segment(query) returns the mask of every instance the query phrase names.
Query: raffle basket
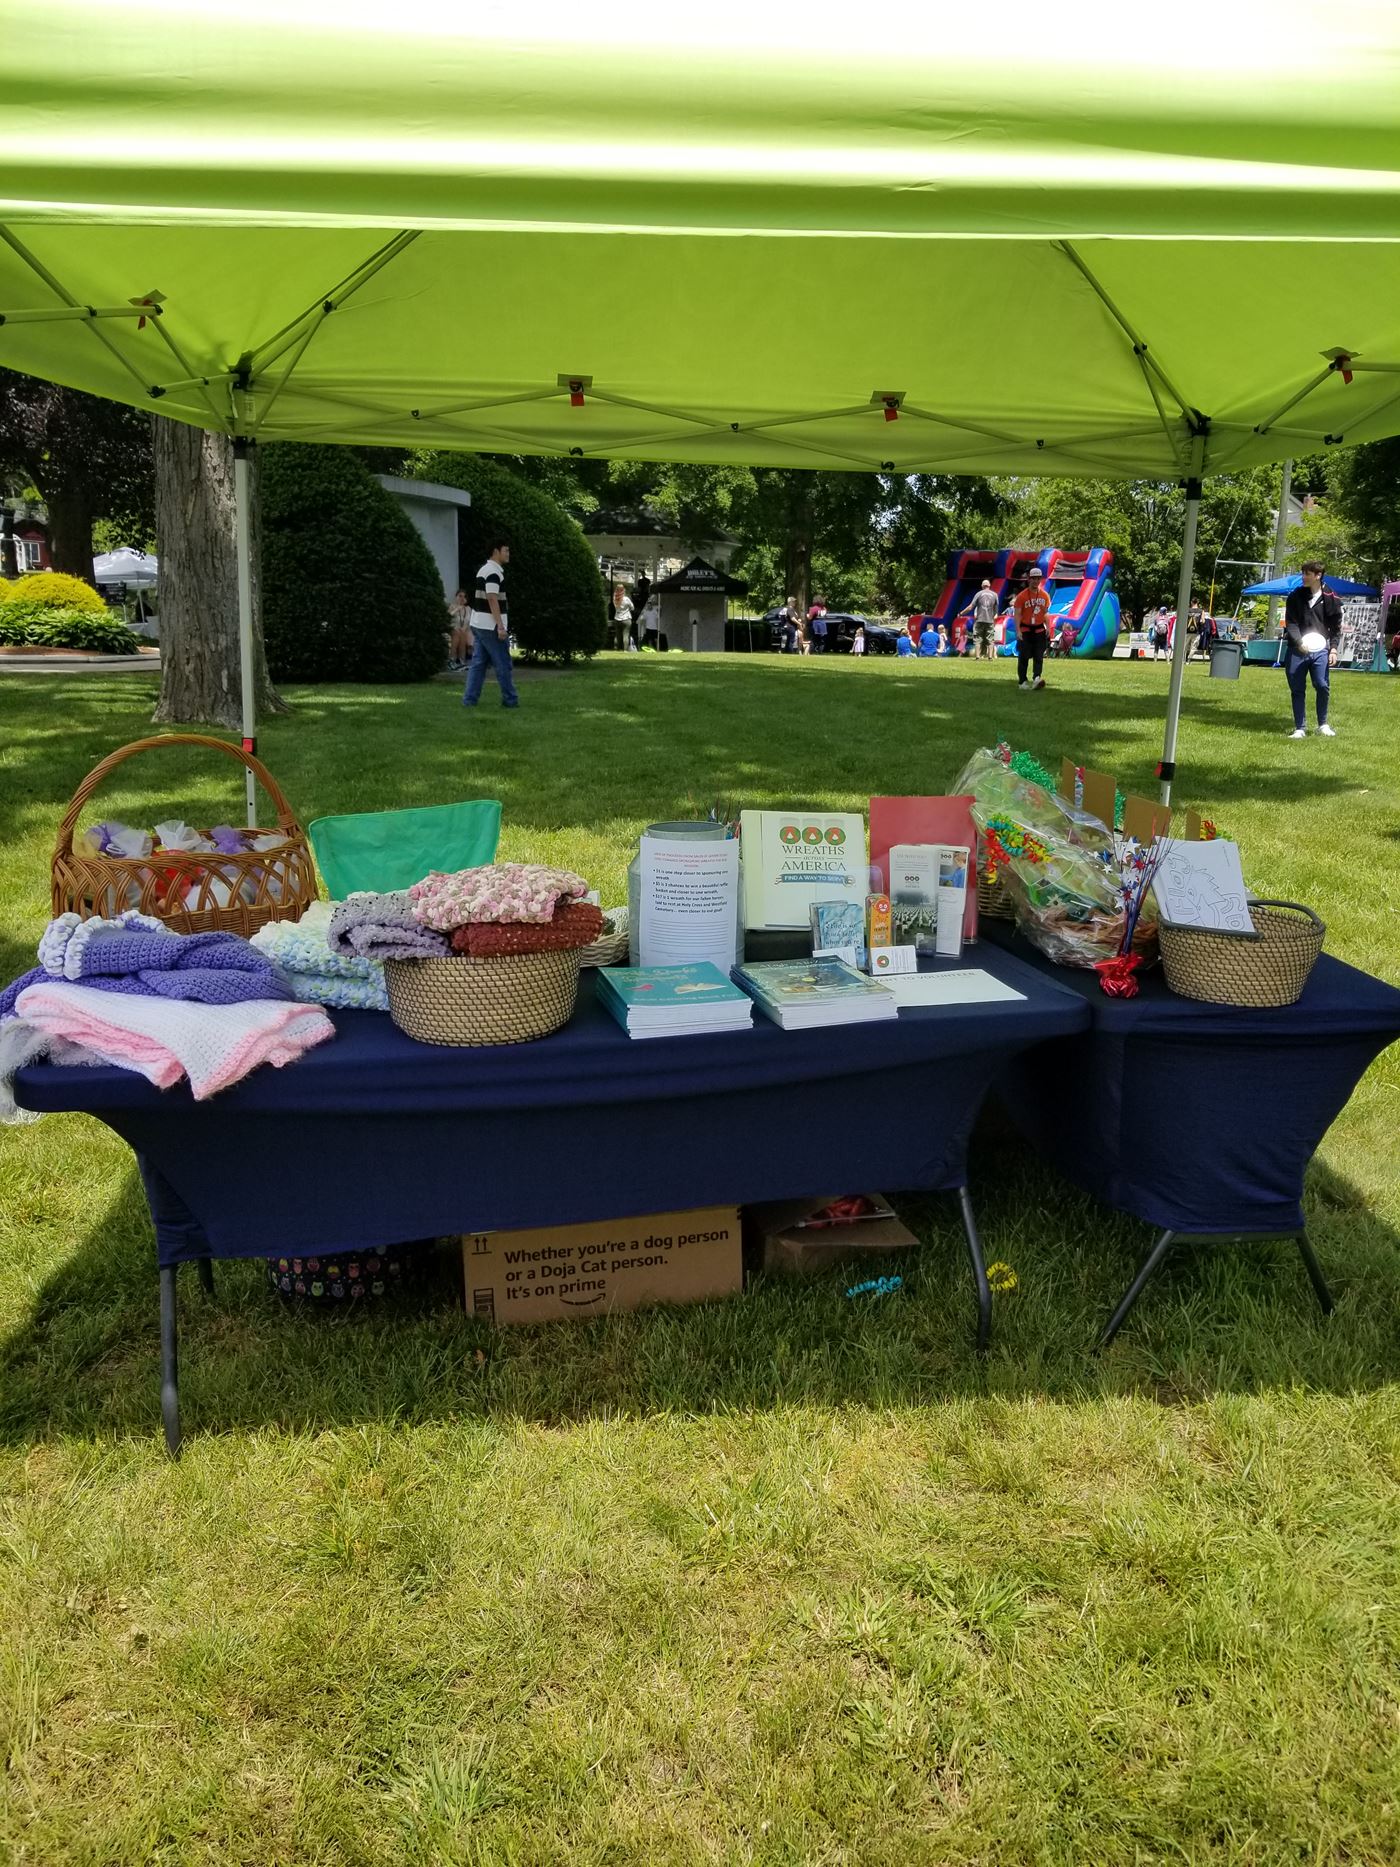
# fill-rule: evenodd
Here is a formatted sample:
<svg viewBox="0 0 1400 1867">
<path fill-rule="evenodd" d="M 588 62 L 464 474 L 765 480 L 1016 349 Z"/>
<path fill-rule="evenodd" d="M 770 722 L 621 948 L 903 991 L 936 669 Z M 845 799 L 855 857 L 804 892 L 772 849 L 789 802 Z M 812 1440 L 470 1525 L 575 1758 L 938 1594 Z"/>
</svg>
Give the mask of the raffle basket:
<svg viewBox="0 0 1400 1867">
<path fill-rule="evenodd" d="M 1326 926 L 1311 909 L 1296 903 L 1270 900 L 1249 903 L 1258 938 L 1201 928 L 1161 925 L 1160 945 L 1166 983 L 1173 992 L 1198 1001 L 1250 1008 L 1283 1007 L 1297 1002 L 1322 948 Z"/>
<path fill-rule="evenodd" d="M 82 918 L 111 917 L 131 909 L 159 918 L 175 932 L 229 931 L 248 937 L 270 921 L 297 920 L 317 896 L 314 868 L 305 833 L 281 790 L 263 763 L 237 745 L 206 735 L 174 734 L 146 738 L 120 748 L 96 765 L 78 787 L 59 826 L 51 866 L 53 915 L 75 912 Z M 75 847 L 75 832 L 93 794 L 118 765 L 137 754 L 175 745 L 213 748 L 251 771 L 271 800 L 284 841 L 274 847 L 233 853 L 158 851 L 147 857 L 127 858 L 85 853 Z"/>
<path fill-rule="evenodd" d="M 502 1045 L 530 1041 L 550 1034 L 568 1022 L 577 1001 L 581 951 L 576 949 L 479 957 L 462 954 L 433 958 L 385 959 L 384 966 L 391 1018 L 405 1034 L 423 1043 L 460 1047 Z"/>
</svg>

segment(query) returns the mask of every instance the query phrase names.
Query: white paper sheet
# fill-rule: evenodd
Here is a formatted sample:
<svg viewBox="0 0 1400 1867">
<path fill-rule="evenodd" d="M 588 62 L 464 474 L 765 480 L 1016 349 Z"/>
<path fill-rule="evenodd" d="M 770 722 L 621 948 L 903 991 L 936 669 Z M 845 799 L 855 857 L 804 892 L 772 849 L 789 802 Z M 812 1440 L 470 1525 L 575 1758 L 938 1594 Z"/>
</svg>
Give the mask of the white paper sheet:
<svg viewBox="0 0 1400 1867">
<path fill-rule="evenodd" d="M 1162 920 L 1169 925 L 1204 928 L 1251 935 L 1256 931 L 1249 910 L 1238 845 L 1226 839 L 1192 841 L 1169 838 L 1152 887 Z"/>
<path fill-rule="evenodd" d="M 739 888 L 739 841 L 642 837 L 640 847 L 639 963 L 644 966 L 678 965 L 710 961 L 727 977 L 735 962 Z"/>
<path fill-rule="evenodd" d="M 1006 985 L 982 969 L 969 968 L 911 975 L 881 977 L 881 985 L 895 998 L 899 1009 L 963 1005 L 985 1002 L 1024 1000 L 1026 995 Z"/>
</svg>

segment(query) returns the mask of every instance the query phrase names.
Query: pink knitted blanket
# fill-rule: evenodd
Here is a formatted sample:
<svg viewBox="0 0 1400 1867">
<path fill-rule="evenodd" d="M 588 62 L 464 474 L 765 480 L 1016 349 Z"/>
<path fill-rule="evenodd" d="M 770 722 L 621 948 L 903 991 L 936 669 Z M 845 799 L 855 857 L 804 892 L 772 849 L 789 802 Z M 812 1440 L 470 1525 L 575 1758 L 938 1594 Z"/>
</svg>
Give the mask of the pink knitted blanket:
<svg viewBox="0 0 1400 1867">
<path fill-rule="evenodd" d="M 187 1076 L 195 1100 L 205 1099 L 239 1080 L 263 1062 L 282 1067 L 335 1034 L 332 1023 L 321 1008 L 294 1002 L 256 1000 L 228 1005 L 205 1005 L 167 999 L 112 995 L 89 987 L 63 983 L 29 986 L 17 999 L 16 1015 L 36 1029 L 80 1045 L 106 1062 L 137 1070 L 157 1087 L 167 1088 Z"/>
</svg>

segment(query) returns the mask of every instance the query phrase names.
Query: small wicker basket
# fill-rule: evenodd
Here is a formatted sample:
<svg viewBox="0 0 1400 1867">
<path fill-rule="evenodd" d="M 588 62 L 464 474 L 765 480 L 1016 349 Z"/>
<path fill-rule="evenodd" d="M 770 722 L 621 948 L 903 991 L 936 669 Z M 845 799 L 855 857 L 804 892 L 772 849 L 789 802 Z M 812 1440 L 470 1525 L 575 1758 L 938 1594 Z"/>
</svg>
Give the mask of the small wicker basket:
<svg viewBox="0 0 1400 1867">
<path fill-rule="evenodd" d="M 580 950 L 570 950 L 480 958 L 463 955 L 414 959 L 387 959 L 384 964 L 391 1018 L 404 1033 L 420 1042 L 457 1047 L 501 1045 L 530 1041 L 551 1034 L 568 1022 L 576 1005 L 580 970 Z"/>
<path fill-rule="evenodd" d="M 604 931 L 599 938 L 579 952 L 582 967 L 599 967 L 615 965 L 627 959 L 629 948 L 629 908 L 624 906 L 605 911 Z"/>
<path fill-rule="evenodd" d="M 81 918 L 112 917 L 130 908 L 156 917 L 178 933 L 229 931 L 248 937 L 270 921 L 298 919 L 317 897 L 314 868 L 305 833 L 278 785 L 262 762 L 233 743 L 204 735 L 172 734 L 148 738 L 122 747 L 100 762 L 79 785 L 59 826 L 51 864 L 53 916 L 75 911 Z M 182 745 L 210 747 L 242 764 L 258 780 L 272 802 L 285 842 L 271 849 L 233 853 L 159 851 L 149 857 L 129 859 L 77 852 L 73 835 L 92 796 L 113 770 L 127 759 L 151 749 Z"/>
<path fill-rule="evenodd" d="M 1198 1001 L 1251 1008 L 1282 1007 L 1297 1002 L 1322 949 L 1326 926 L 1311 909 L 1296 903 L 1268 900 L 1249 904 L 1258 938 L 1222 933 L 1210 929 L 1161 925 L 1160 943 L 1165 979 L 1171 991 Z"/>
</svg>

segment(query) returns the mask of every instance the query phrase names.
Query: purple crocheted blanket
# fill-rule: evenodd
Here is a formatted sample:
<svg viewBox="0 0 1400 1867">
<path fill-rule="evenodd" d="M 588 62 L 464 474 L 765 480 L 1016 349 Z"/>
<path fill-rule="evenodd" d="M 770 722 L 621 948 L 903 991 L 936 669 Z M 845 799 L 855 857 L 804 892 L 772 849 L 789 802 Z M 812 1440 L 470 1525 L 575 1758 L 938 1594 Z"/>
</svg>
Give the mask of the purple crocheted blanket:
<svg viewBox="0 0 1400 1867">
<path fill-rule="evenodd" d="M 18 995 L 30 985 L 59 979 L 114 993 L 226 1005 L 262 1000 L 290 1000 L 295 995 L 281 971 L 272 961 L 236 934 L 219 932 L 184 935 L 169 931 L 148 916 L 131 913 L 114 920 L 81 920 L 68 913 L 51 922 L 39 946 L 40 965 L 0 992 L 0 1020 L 12 1016 Z"/>
<path fill-rule="evenodd" d="M 444 956 L 452 951 L 447 936 L 420 924 L 413 912 L 413 904 L 407 890 L 383 893 L 354 895 L 335 905 L 326 939 L 333 952 L 368 960 L 403 959 Z"/>
</svg>

